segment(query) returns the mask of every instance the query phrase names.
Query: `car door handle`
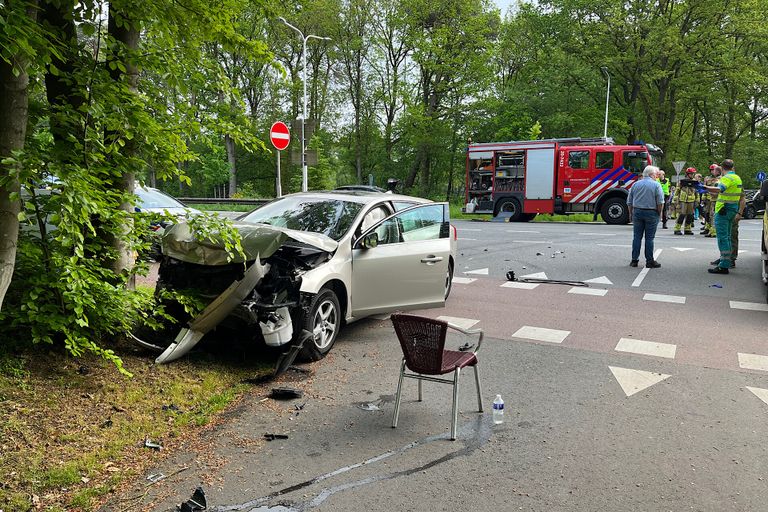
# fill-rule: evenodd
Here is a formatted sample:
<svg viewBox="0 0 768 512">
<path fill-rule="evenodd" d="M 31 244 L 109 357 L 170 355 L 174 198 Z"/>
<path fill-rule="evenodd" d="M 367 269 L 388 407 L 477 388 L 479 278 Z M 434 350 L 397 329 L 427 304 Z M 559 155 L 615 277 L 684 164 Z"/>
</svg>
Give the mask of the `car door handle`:
<svg viewBox="0 0 768 512">
<path fill-rule="evenodd" d="M 437 262 L 443 261 L 443 257 L 440 257 L 431 255 L 421 259 L 421 263 L 433 264 Z"/>
</svg>

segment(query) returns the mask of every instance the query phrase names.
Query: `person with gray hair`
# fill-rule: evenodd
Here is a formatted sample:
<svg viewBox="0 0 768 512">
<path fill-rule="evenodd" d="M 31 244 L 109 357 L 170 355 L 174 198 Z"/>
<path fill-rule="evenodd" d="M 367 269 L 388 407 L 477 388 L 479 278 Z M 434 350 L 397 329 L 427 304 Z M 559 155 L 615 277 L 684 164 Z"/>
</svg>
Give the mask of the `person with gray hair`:
<svg viewBox="0 0 768 512">
<path fill-rule="evenodd" d="M 645 240 L 645 267 L 650 268 L 658 268 L 662 266 L 654 258 L 654 239 L 659 221 L 664 205 L 664 196 L 661 184 L 655 179 L 660 169 L 656 166 L 648 165 L 643 172 L 643 179 L 635 183 L 630 189 L 627 199 L 627 203 L 633 224 L 633 239 L 630 266 L 637 267 L 643 236 Z"/>
</svg>

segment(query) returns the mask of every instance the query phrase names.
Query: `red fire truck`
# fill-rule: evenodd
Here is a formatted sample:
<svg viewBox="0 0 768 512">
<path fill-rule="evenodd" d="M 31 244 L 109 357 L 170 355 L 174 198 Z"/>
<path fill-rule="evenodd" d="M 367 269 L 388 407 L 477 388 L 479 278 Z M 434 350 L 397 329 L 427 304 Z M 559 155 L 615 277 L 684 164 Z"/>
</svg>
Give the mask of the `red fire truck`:
<svg viewBox="0 0 768 512">
<path fill-rule="evenodd" d="M 539 213 L 559 214 L 592 213 L 595 219 L 599 213 L 607 224 L 626 224 L 629 218 L 626 202 L 629 188 L 641 177 L 646 164 L 659 164 L 662 154 L 661 149 L 651 144 L 631 145 L 615 145 L 611 138 L 569 138 L 491 143 L 469 143 L 467 151 L 466 194 L 465 212 L 503 215 L 511 221 L 530 221 Z"/>
</svg>

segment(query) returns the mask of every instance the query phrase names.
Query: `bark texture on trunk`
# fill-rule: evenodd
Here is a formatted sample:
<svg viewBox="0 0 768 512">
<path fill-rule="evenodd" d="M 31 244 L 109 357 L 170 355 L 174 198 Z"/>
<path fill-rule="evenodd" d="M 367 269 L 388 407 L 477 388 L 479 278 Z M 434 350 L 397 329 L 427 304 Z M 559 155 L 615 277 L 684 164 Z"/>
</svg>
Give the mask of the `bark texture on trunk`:
<svg viewBox="0 0 768 512">
<path fill-rule="evenodd" d="M 235 143 L 234 139 L 228 134 L 224 137 L 229 170 L 229 188 L 227 196 L 230 197 L 236 192 L 237 188 L 236 164 Z"/>
<path fill-rule="evenodd" d="M 13 56 L 11 65 L 0 58 L 0 160 L 12 156 L 13 152 L 23 149 L 26 132 L 28 112 L 28 89 L 29 81 L 26 60 L 20 56 Z M 11 281 L 15 265 L 19 231 L 18 215 L 21 209 L 20 199 L 11 199 L 12 195 L 20 192 L 20 185 L 15 168 L 0 163 L 0 310 Z M 30 4 L 28 11 L 30 17 L 34 17 L 34 6 Z M 17 70 L 14 74 L 14 63 Z M 9 2 L 8 8 L 12 8 Z"/>
</svg>

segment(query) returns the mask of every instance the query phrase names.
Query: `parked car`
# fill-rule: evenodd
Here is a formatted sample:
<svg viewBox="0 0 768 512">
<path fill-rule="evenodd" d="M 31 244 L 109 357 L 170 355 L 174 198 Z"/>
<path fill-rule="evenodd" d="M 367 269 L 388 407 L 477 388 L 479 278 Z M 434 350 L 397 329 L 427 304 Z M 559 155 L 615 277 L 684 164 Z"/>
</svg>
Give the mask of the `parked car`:
<svg viewBox="0 0 768 512">
<path fill-rule="evenodd" d="M 744 219 L 751 219 L 762 216 L 765 211 L 765 202 L 758 200 L 759 192 L 760 191 L 752 190 L 745 191 L 746 203 L 744 211 Z"/>
<path fill-rule="evenodd" d="M 763 223 L 761 249 L 761 275 L 763 283 L 766 285 L 766 302 L 768 302 L 768 210 L 766 210 L 766 202 L 768 199 L 768 180 L 764 180 L 761 185 L 761 189 L 753 199 L 763 210 Z"/>
<path fill-rule="evenodd" d="M 319 359 L 330 351 L 343 324 L 371 315 L 396 311 L 443 306 L 450 293 L 456 258 L 457 236 L 455 228 L 450 225 L 448 205 L 414 197 L 367 191 L 333 191 L 293 194 L 275 200 L 241 217 L 235 224 L 241 235 L 246 258 L 229 262 L 222 243 L 196 240 L 186 222 L 169 227 L 162 239 L 163 257 L 159 271 L 158 290 L 196 290 L 212 301 L 210 305 L 172 340 L 151 341 L 137 337 L 139 344 L 162 352 L 156 362 L 168 362 L 182 356 L 210 330 L 229 317 L 244 321 L 269 346 L 302 345 L 306 359 Z"/>
</svg>

